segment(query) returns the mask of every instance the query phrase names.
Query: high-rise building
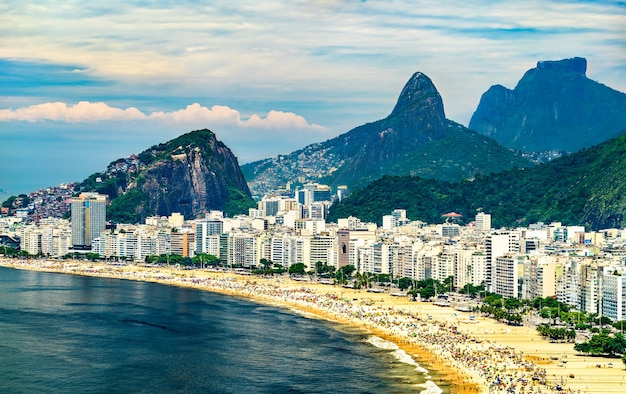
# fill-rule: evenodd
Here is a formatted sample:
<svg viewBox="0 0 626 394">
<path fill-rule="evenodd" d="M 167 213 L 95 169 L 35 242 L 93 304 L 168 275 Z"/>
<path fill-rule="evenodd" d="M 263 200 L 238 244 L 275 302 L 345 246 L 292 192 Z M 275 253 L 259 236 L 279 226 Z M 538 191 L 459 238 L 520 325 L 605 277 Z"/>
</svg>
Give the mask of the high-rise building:
<svg viewBox="0 0 626 394">
<path fill-rule="evenodd" d="M 346 197 L 349 195 L 348 188 L 346 185 L 339 185 L 338 187 L 337 185 L 337 190 L 336 192 L 338 200 L 341 201 Z"/>
<path fill-rule="evenodd" d="M 557 260 L 547 256 L 542 256 L 533 254 L 524 262 L 523 273 L 523 281 L 521 298 L 532 300 L 538 297 L 544 298 L 549 297 L 554 297 L 557 293 Z"/>
<path fill-rule="evenodd" d="M 518 256 L 510 253 L 505 254 L 497 257 L 494 262 L 494 271 L 493 292 L 501 295 L 506 298 L 518 298 L 519 290 L 519 286 L 518 281 L 519 277 Z"/>
<path fill-rule="evenodd" d="M 481 232 L 484 231 L 489 231 L 491 228 L 491 216 L 490 214 L 486 214 L 482 212 L 480 212 L 475 216 L 476 230 Z"/>
<path fill-rule="evenodd" d="M 82 193 L 77 197 L 73 197 L 71 204 L 71 222 L 72 244 L 75 249 L 91 249 L 92 241 L 99 236 L 106 228 L 106 208 L 107 196 L 96 193 Z"/>
<path fill-rule="evenodd" d="M 205 253 L 212 254 L 217 256 L 215 243 L 216 235 L 218 236 L 223 233 L 223 221 L 219 220 L 203 219 L 197 222 L 195 231 L 196 239 L 195 243 L 196 245 L 196 253 Z"/>
<path fill-rule="evenodd" d="M 490 234 L 485 241 L 485 246 L 487 255 L 486 278 L 486 283 L 488 291 L 494 291 L 496 283 L 495 264 L 497 257 L 501 256 L 507 253 L 519 253 L 520 235 L 518 232 L 503 232 L 505 233 Z"/>
<path fill-rule="evenodd" d="M 624 275 L 626 273 L 626 269 L 622 266 L 612 266 L 610 267 L 605 267 L 603 271 L 602 296 L 602 315 L 616 321 L 623 320 L 626 314 L 626 281 Z"/>
</svg>

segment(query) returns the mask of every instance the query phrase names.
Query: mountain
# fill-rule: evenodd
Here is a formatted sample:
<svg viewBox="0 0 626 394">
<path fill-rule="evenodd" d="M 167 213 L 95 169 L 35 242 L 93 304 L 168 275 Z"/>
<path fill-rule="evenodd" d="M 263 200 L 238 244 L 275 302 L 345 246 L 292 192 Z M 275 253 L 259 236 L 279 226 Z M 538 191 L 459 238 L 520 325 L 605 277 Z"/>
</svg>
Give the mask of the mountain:
<svg viewBox="0 0 626 394">
<path fill-rule="evenodd" d="M 359 126 L 346 133 L 327 141 L 313 144 L 293 153 L 246 164 L 241 168 L 254 194 L 262 194 L 299 178 L 334 185 L 346 184 L 352 189 L 364 186 L 384 175 L 418 175 L 448 180 L 459 180 L 506 169 L 515 166 L 528 166 L 530 162 L 489 139 L 445 118 L 442 99 L 431 80 L 423 73 L 417 72 L 406 83 L 390 115 L 381 120 Z"/>
<path fill-rule="evenodd" d="M 387 215 L 394 209 L 406 209 L 408 218 L 433 223 L 442 223 L 441 215 L 451 211 L 461 213 L 466 221 L 471 221 L 479 210 L 492 214 L 493 227 L 512 227 L 530 223 L 559 221 L 566 225 L 584 225 L 589 229 L 624 228 L 624 217 L 626 213 L 626 183 L 622 181 L 626 176 L 626 137 L 624 129 L 620 136 L 599 145 L 529 168 L 521 169 L 517 168 L 486 176 L 478 176 L 473 181 L 449 182 L 418 177 L 385 177 L 358 191 L 330 208 L 329 221 L 342 217 L 356 216 L 365 221 L 380 222 L 383 215 Z"/>
<path fill-rule="evenodd" d="M 236 159 L 228 147 L 216 139 L 215 133 L 205 129 L 190 132 L 168 142 L 153 146 L 140 154 L 112 162 L 104 173 L 93 174 L 80 184 L 79 190 L 94 191 L 110 196 L 111 204 L 107 211 L 107 217 L 115 222 L 132 223 L 140 222 L 149 216 L 168 216 L 175 212 L 179 212 L 187 218 L 198 218 L 212 210 L 222 210 L 228 215 L 247 212 L 248 208 L 254 206 L 247 184 Z"/>
<path fill-rule="evenodd" d="M 528 152 L 559 151 L 572 152 L 598 144 L 616 136 L 626 127 L 626 95 L 590 79 L 586 77 L 587 62 L 585 58 L 576 57 L 557 61 L 539 61 L 536 68 L 527 71 L 514 89 L 510 90 L 500 85 L 491 86 L 482 96 L 479 104 L 469 123 L 469 128 L 494 139 L 506 147 Z"/>
</svg>

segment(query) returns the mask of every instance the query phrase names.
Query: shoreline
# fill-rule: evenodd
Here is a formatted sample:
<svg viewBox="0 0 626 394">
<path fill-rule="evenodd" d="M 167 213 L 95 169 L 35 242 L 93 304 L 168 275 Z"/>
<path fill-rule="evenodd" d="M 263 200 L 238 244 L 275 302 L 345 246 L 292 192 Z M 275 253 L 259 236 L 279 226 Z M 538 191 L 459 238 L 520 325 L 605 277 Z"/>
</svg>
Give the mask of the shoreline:
<svg viewBox="0 0 626 394">
<path fill-rule="evenodd" d="M 542 339 L 533 327 L 511 327 L 486 318 L 469 319 L 470 313 L 458 311 L 451 307 L 443 307 L 424 302 L 413 302 L 407 298 L 315 283 L 297 281 L 280 277 L 269 279 L 206 269 L 184 270 L 171 267 L 146 267 L 138 265 L 111 265 L 78 261 L 68 261 L 0 259 L 0 266 L 20 269 L 161 283 L 209 291 L 242 298 L 255 302 L 288 308 L 347 326 L 355 327 L 396 345 L 408 355 L 420 366 L 427 369 L 436 381 L 440 380 L 454 393 L 503 393 L 507 392 L 536 393 L 568 392 L 577 393 L 604 393 L 625 391 L 626 383 L 626 372 L 620 359 L 576 355 L 571 343 L 552 343 Z M 436 392 L 429 386 L 427 393 Z"/>
</svg>

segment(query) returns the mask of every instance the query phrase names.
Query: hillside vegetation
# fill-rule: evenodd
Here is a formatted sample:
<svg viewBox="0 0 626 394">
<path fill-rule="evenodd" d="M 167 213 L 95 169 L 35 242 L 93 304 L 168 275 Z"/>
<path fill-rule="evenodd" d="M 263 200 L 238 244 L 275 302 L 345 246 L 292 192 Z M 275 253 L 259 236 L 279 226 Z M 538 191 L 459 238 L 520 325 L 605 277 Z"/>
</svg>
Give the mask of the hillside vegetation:
<svg viewBox="0 0 626 394">
<path fill-rule="evenodd" d="M 517 168 L 490 175 L 479 175 L 471 181 L 451 182 L 408 176 L 401 177 L 387 176 L 356 192 L 331 208 L 329 220 L 352 215 L 364 220 L 380 223 L 382 216 L 390 213 L 394 209 L 406 209 L 409 218 L 434 223 L 442 222 L 441 215 L 451 211 L 461 213 L 466 221 L 471 221 L 479 210 L 491 214 L 494 227 L 511 227 L 541 221 L 546 222 L 559 221 L 567 225 L 584 225 L 592 229 L 623 227 L 623 218 L 626 211 L 626 156 L 626 134 L 599 145 L 531 168 Z"/>
</svg>

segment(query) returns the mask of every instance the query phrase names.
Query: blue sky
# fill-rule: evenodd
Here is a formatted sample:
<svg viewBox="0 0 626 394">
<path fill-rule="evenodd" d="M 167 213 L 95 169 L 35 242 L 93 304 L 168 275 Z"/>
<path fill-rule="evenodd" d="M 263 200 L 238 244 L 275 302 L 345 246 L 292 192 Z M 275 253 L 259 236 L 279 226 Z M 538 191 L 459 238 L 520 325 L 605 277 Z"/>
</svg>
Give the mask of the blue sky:
<svg viewBox="0 0 626 394">
<path fill-rule="evenodd" d="M 101 2 L 5 0 L 0 5 L 0 188 L 13 194 L 82 179 L 106 168 L 107 163 L 197 128 L 209 128 L 231 148 L 241 163 L 288 152 L 335 136 L 361 124 L 383 118 L 391 111 L 404 84 L 416 70 L 428 75 L 441 93 L 447 117 L 466 126 L 483 92 L 496 83 L 512 89 L 523 74 L 540 60 L 555 60 L 577 56 L 588 58 L 587 76 L 622 92 L 626 91 L 626 3 L 609 1 L 349 1 L 330 0 L 284 1 L 178 1 L 114 1 Z"/>
</svg>

